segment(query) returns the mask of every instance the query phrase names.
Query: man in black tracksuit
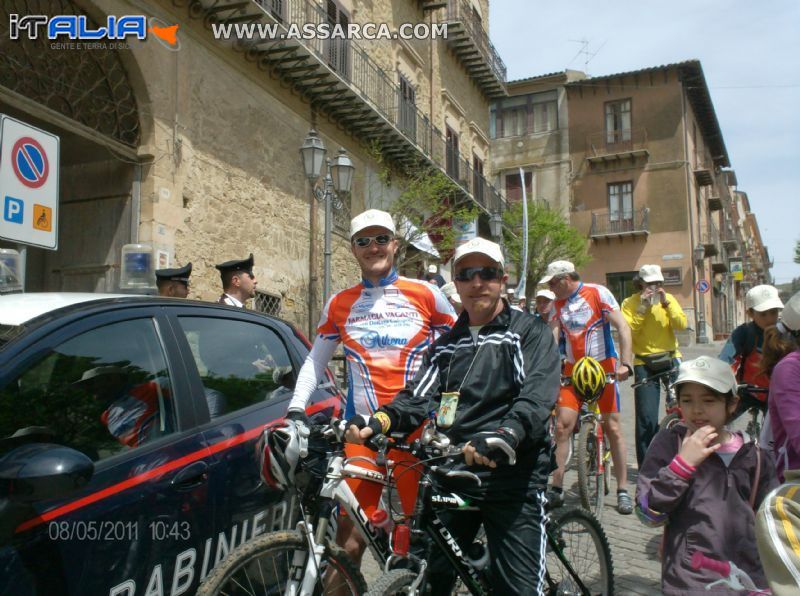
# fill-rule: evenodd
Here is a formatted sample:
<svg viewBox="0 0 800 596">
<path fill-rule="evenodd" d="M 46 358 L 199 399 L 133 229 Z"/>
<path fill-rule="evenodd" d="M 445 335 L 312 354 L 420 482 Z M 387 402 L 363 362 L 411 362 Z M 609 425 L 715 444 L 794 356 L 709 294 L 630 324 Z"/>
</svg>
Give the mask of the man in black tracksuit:
<svg viewBox="0 0 800 596">
<path fill-rule="evenodd" d="M 444 431 L 454 444 L 464 444 L 465 463 L 482 479 L 481 487 L 459 485 L 459 493 L 473 497 L 480 506 L 480 516 L 467 512 L 449 511 L 453 518 L 443 520 L 462 546 L 468 546 L 483 521 L 491 558 L 492 585 L 498 593 L 521 594 L 542 594 L 545 563 L 544 496 L 550 461 L 548 422 L 558 394 L 560 367 L 559 354 L 549 327 L 538 318 L 511 308 L 500 292 L 507 277 L 503 271 L 503 257 L 499 245 L 477 237 L 459 248 L 455 256 L 455 281 L 465 309 L 452 330 L 439 338 L 426 353 L 416 377 L 388 404 L 363 423 L 354 419 L 348 431 L 348 440 L 361 443 L 376 432 L 413 431 L 423 422 L 429 411 L 439 409 L 442 392 L 459 392 L 454 422 Z M 433 560 L 429 572 L 433 594 L 447 593 L 455 578 Z M 508 449 L 491 448 L 486 444 L 489 437 L 500 438 Z M 517 462 L 514 466 L 507 465 L 507 450 L 515 451 Z"/>
</svg>

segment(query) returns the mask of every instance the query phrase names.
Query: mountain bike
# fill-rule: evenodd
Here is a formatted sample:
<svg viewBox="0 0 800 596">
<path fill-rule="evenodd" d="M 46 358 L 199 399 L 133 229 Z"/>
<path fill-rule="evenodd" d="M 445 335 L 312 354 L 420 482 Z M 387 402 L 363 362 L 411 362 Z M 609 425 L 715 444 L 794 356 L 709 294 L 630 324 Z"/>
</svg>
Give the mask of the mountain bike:
<svg viewBox="0 0 800 596">
<path fill-rule="evenodd" d="M 420 459 L 420 466 L 423 470 L 414 512 L 410 519 L 397 524 L 393 532 L 393 555 L 387 563 L 385 572 L 371 586 L 369 596 L 410 595 L 424 594 L 428 574 L 428 562 L 434 552 L 441 553 L 460 581 L 456 594 L 482 595 L 491 593 L 491 580 L 489 574 L 489 553 L 483 541 L 477 538 L 467 549 L 458 544 L 440 517 L 446 510 L 478 511 L 477 507 L 470 505 L 469 498 L 457 492 L 441 492 L 433 480 L 434 475 L 448 478 L 459 477 L 480 484 L 480 479 L 470 471 L 453 469 L 461 457 L 461 447 L 450 446 L 447 438 L 440 435 L 426 447 L 423 443 L 426 436 L 423 432 L 423 439 L 408 445 L 393 443 L 392 449 L 407 450 Z M 613 563 L 607 538 L 599 522 L 591 513 L 579 508 L 561 509 L 553 518 L 546 512 L 545 527 L 547 547 L 544 577 L 545 593 L 549 595 L 613 595 Z M 432 466 L 433 461 L 442 462 Z"/>
<path fill-rule="evenodd" d="M 767 395 L 770 389 L 767 388 L 749 384 L 739 385 L 737 393 L 745 409 L 741 413 L 748 412 L 750 415 L 750 419 L 747 424 L 746 429 L 747 434 L 756 439 L 760 438 L 763 420 L 767 412 L 767 403 L 756 398 L 756 394 Z"/>
<path fill-rule="evenodd" d="M 609 470 L 611 453 L 609 444 L 602 425 L 602 418 L 597 401 L 591 403 L 584 402 L 586 409 L 581 409 L 578 423 L 579 429 L 577 437 L 577 445 L 575 462 L 578 478 L 580 502 L 583 508 L 595 514 L 599 519 L 602 515 L 604 499 L 610 490 Z M 567 386 L 571 384 L 571 379 L 567 376 L 562 376 L 561 381 L 562 386 Z M 615 373 L 607 373 L 606 382 L 615 382 Z"/>
</svg>

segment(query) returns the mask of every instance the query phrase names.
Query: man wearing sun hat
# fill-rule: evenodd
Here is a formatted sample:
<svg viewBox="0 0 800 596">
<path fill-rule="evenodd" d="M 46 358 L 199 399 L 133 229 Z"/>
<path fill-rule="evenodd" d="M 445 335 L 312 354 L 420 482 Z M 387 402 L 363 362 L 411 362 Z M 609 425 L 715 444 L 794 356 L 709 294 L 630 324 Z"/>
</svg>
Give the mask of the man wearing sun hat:
<svg viewBox="0 0 800 596">
<path fill-rule="evenodd" d="M 630 330 L 612 293 L 604 286 L 583 282 L 570 261 L 554 261 L 548 265 L 545 276 L 540 280 L 540 284 L 546 284 L 556 297 L 554 308 L 558 325 L 557 333 L 564 346 L 566 355 L 564 374 L 569 376 L 575 363 L 586 355 L 597 360 L 607 373 L 616 373 L 616 382 L 607 384 L 598 402 L 605 433 L 609 440 L 614 472 L 617 482 L 617 510 L 624 515 L 633 513 L 633 502 L 627 489 L 627 452 L 620 424 L 620 398 L 618 382 L 623 381 L 633 372 Z M 554 471 L 552 489 L 548 497 L 556 507 L 563 502 L 563 479 L 573 430 L 578 419 L 581 402 L 572 386 L 560 388 L 557 413 L 556 440 L 556 460 L 559 468 Z M 611 325 L 619 332 L 621 357 L 619 357 L 611 333 Z"/>
<path fill-rule="evenodd" d="M 635 435 L 637 460 L 640 467 L 643 463 L 646 450 L 659 428 L 659 412 L 662 383 L 666 386 L 667 376 L 674 379 L 681 359 L 676 332 L 687 328 L 687 317 L 676 299 L 663 288 L 664 279 L 660 266 L 655 264 L 645 264 L 639 270 L 637 283 L 639 291 L 626 298 L 622 305 L 622 312 L 631 329 L 633 349 L 635 355 L 634 366 L 636 383 L 650 378 L 654 379 L 637 386 L 634 391 L 635 407 Z M 673 373 L 662 375 L 673 368 Z"/>
<path fill-rule="evenodd" d="M 389 402 L 414 376 L 422 361 L 422 355 L 438 334 L 449 331 L 455 321 L 455 313 L 441 291 L 424 281 L 399 277 L 393 262 L 398 246 L 394 221 L 388 212 L 371 208 L 353 218 L 350 226 L 351 250 L 361 270 L 361 283 L 334 294 L 323 308 L 316 339 L 299 373 L 293 396 L 288 408 L 287 417 L 298 420 L 304 419 L 306 406 L 334 353 L 341 344 L 344 348 L 348 373 L 348 392 L 344 417 L 369 416 L 382 405 Z M 349 518 L 340 518 L 337 540 L 354 560 L 359 563 L 367 545 Z M 382 488 L 375 483 L 350 479 L 349 484 L 368 516 L 377 508 Z M 415 473 L 405 473 L 398 481 L 398 490 L 404 509 L 410 514 L 415 503 L 418 477 Z M 374 453 L 361 446 L 349 445 L 346 450 L 348 457 L 361 456 L 374 458 Z M 407 462 L 412 456 L 398 451 L 389 451 L 390 459 Z"/>
<path fill-rule="evenodd" d="M 473 485 L 459 493 L 468 495 L 480 512 L 448 510 L 447 526 L 459 544 L 469 544 L 483 522 L 491 556 L 492 588 L 499 594 L 543 594 L 544 558 L 544 490 L 549 470 L 550 451 L 547 430 L 558 387 L 559 355 L 550 329 L 541 320 L 513 308 L 501 295 L 506 278 L 501 248 L 495 243 L 478 237 L 458 247 L 454 257 L 454 280 L 464 308 L 452 331 L 440 337 L 426 353 L 419 373 L 391 403 L 381 407 L 361 429 L 349 428 L 348 440 L 363 441 L 376 432 L 409 431 L 426 419 L 429 409 L 437 409 L 437 427 L 448 436 L 452 444 L 464 444 L 464 458 L 469 470 L 481 478 L 480 486 Z M 454 579 L 452 571 L 439 554 L 429 561 L 431 594 L 450 594 Z"/>
</svg>

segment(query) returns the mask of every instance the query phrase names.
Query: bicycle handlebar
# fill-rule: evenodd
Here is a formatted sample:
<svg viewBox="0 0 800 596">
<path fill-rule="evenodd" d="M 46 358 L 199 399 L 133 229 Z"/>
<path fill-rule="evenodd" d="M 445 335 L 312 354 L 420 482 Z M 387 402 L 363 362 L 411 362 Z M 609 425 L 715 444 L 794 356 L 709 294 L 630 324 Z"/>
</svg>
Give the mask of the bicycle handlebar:
<svg viewBox="0 0 800 596">
<path fill-rule="evenodd" d="M 671 368 L 662 372 L 647 376 L 641 380 L 632 384 L 632 388 L 637 388 L 654 380 L 659 379 L 666 376 L 669 380 L 669 375 L 674 373 L 678 370 L 675 368 Z"/>
</svg>

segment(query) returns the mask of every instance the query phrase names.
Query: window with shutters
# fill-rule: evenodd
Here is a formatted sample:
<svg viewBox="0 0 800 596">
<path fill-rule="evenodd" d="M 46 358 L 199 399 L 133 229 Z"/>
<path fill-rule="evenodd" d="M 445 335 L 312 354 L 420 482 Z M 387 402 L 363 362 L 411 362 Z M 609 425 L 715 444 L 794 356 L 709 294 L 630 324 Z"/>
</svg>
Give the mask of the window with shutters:
<svg viewBox="0 0 800 596">
<path fill-rule="evenodd" d="M 449 176 L 456 180 L 460 180 L 459 171 L 459 137 L 457 133 L 447 125 L 446 128 L 446 171 Z"/>
<path fill-rule="evenodd" d="M 612 144 L 629 141 L 631 140 L 631 99 L 609 102 L 605 104 L 605 117 L 606 141 L 608 145 Z"/>
<path fill-rule="evenodd" d="M 482 204 L 484 199 L 484 192 L 485 180 L 483 175 L 484 169 L 484 162 L 477 155 L 473 154 L 473 195 L 476 200 L 477 201 Z"/>
<path fill-rule="evenodd" d="M 401 74 L 399 76 L 399 96 L 398 100 L 399 106 L 399 112 L 398 119 L 400 129 L 414 141 L 416 138 L 416 92 L 411 82 Z"/>
<path fill-rule="evenodd" d="M 334 39 L 327 39 L 325 42 L 325 51 L 328 63 L 331 67 L 345 79 L 349 79 L 350 75 L 349 56 L 349 43 L 347 39 L 342 39 L 338 37 Z M 326 0 L 327 12 L 327 22 L 332 32 L 336 25 L 340 25 L 345 32 L 349 23 L 349 15 L 333 0 Z"/>
<path fill-rule="evenodd" d="M 505 181 L 506 199 L 508 203 L 522 201 L 523 197 L 522 187 L 520 177 L 517 172 L 506 174 Z M 529 199 L 531 196 L 532 184 L 532 172 L 525 172 L 524 174 L 526 195 Z"/>
<path fill-rule="evenodd" d="M 548 91 L 503 99 L 493 104 L 490 109 L 490 134 L 491 138 L 511 137 L 550 132 L 558 129 L 557 91 Z"/>
<path fill-rule="evenodd" d="M 616 230 L 624 230 L 633 229 L 633 209 L 632 182 L 613 183 L 608 185 L 609 220 L 612 226 Z"/>
</svg>

